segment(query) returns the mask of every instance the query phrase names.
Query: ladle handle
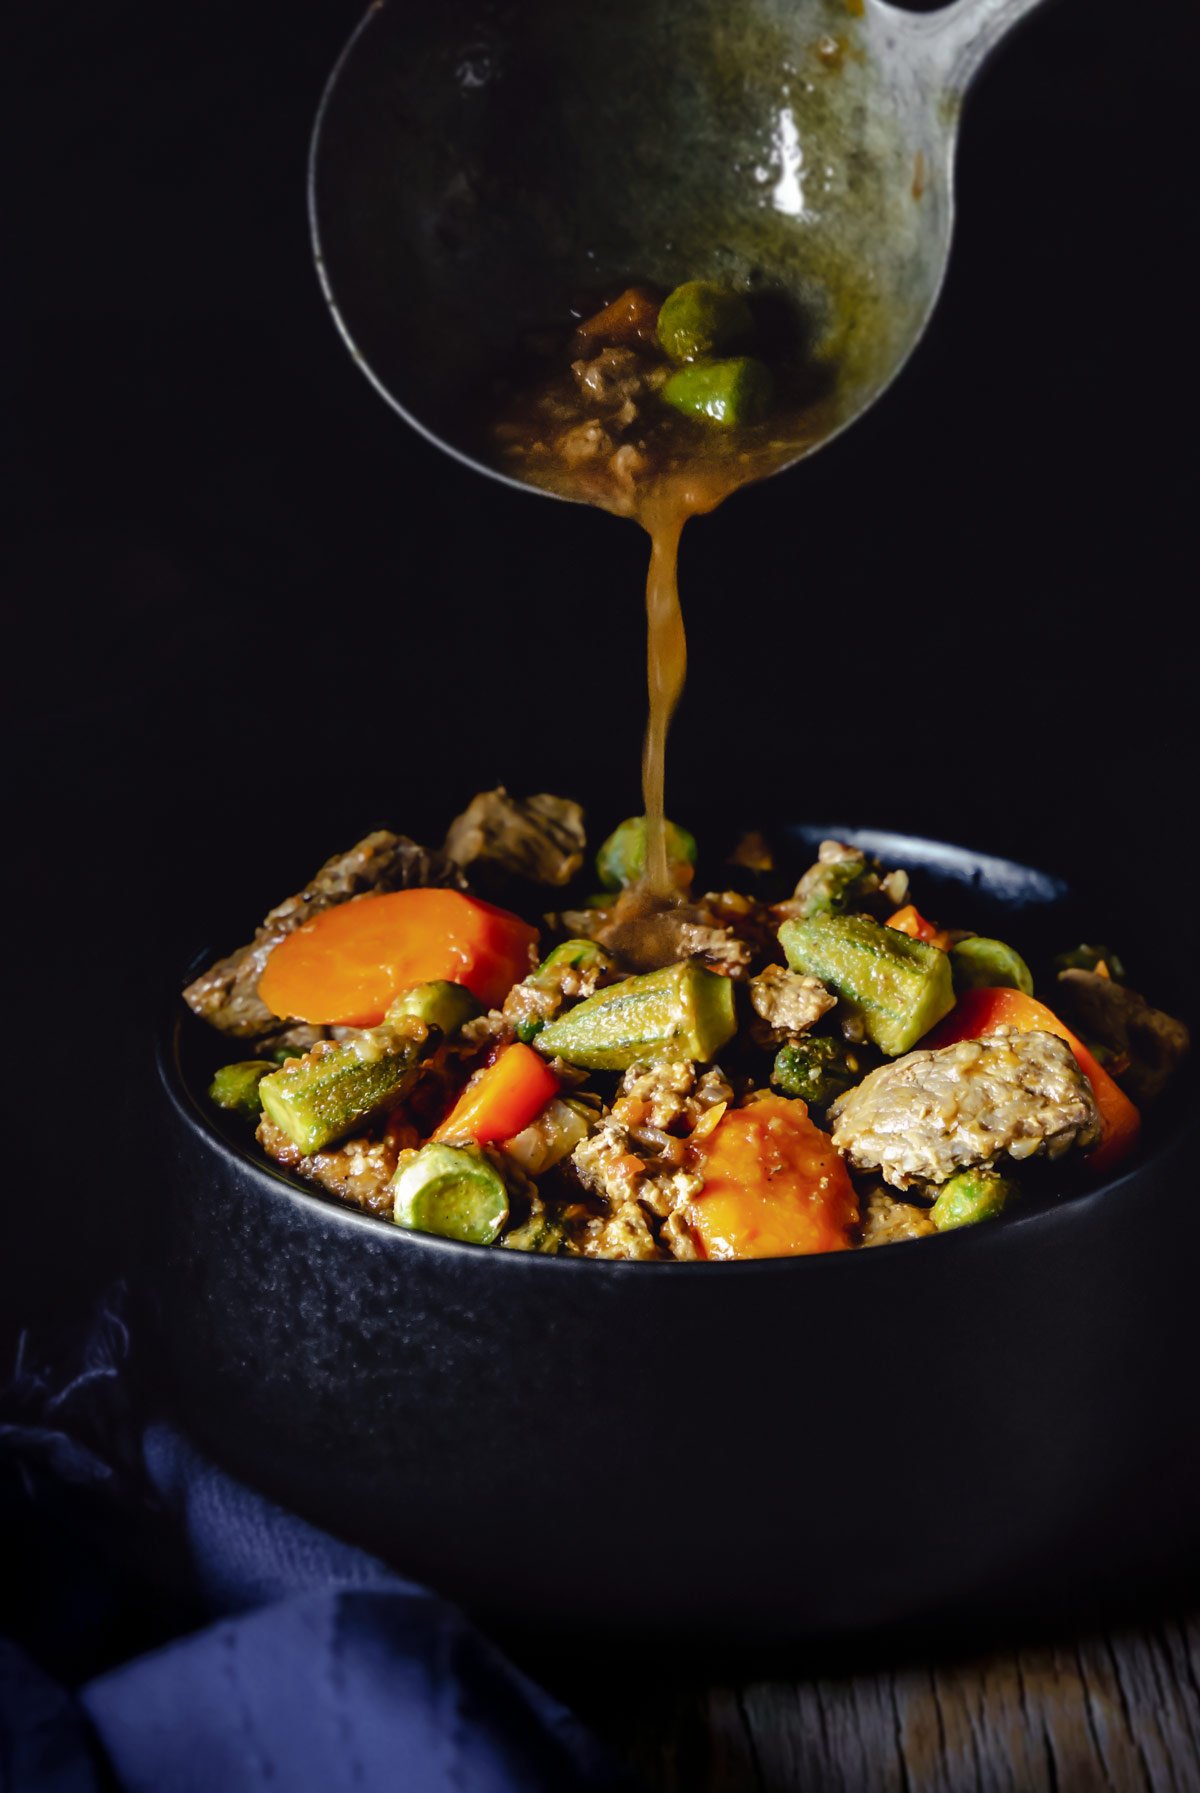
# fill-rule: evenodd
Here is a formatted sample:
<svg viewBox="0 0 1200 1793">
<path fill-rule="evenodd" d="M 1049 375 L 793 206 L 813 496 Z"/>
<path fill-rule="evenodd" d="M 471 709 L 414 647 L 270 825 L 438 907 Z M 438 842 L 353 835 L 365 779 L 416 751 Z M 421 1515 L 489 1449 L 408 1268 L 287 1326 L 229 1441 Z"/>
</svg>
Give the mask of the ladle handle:
<svg viewBox="0 0 1200 1793">
<path fill-rule="evenodd" d="M 945 87 L 960 94 L 964 92 L 984 60 L 1000 39 L 1042 0 L 955 0 L 952 4 L 932 14 L 910 15 L 913 25 L 924 39 L 927 53 Z"/>
</svg>

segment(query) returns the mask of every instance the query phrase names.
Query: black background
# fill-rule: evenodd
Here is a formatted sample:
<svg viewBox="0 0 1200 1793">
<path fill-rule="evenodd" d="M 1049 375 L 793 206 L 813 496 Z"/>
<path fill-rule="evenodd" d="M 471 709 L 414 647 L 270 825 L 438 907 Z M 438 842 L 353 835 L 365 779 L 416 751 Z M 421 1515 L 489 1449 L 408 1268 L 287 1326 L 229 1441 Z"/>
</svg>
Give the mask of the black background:
<svg viewBox="0 0 1200 1793">
<path fill-rule="evenodd" d="M 608 817 L 635 809 L 644 673 L 643 540 L 633 527 L 483 481 L 408 432 L 354 369 L 325 312 L 310 262 L 303 194 L 308 133 L 323 80 L 362 0 L 38 0 L 2 22 L 6 318 L 0 352 L 10 922 L 6 1036 L 30 1077 L 8 1107 L 0 1345 L 22 1319 L 58 1320 L 124 1262 L 129 1189 L 154 1189 L 147 1042 L 153 1008 L 196 941 L 233 939 L 334 850 L 379 823 L 433 835 L 480 785 L 578 792 Z M 692 667 L 669 758 L 669 808 L 702 835 L 770 814 L 922 830 L 1058 866 L 1088 861 L 1102 881 L 1155 880 L 1165 913 L 1190 930 L 1196 665 L 1191 655 L 1197 14 L 1122 0 L 1057 0 L 995 58 L 969 102 L 960 156 L 960 223 L 949 280 L 932 333 L 885 403 L 819 457 L 688 529 L 682 568 Z"/>
</svg>

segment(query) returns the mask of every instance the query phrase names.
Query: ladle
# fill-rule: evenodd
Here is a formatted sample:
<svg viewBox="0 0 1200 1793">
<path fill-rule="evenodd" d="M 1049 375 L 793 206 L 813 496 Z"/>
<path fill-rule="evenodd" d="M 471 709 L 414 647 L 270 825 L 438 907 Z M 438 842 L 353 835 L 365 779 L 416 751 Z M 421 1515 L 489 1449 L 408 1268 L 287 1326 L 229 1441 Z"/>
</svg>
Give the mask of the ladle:
<svg viewBox="0 0 1200 1793">
<path fill-rule="evenodd" d="M 322 98 L 310 149 L 309 202 L 314 251 L 325 294 L 348 346 L 375 386 L 415 428 L 459 458 L 503 479 L 479 426 L 480 394 L 521 331 L 562 320 L 569 294 L 615 288 L 632 277 L 665 287 L 703 276 L 784 293 L 806 321 L 814 352 L 838 370 L 825 440 L 863 413 L 894 378 L 922 337 L 943 283 L 954 217 L 954 155 L 962 98 L 989 50 L 1040 0 L 959 0 L 936 13 L 912 14 L 877 0 L 641 0 L 438 0 L 375 0 L 336 64 Z"/>
</svg>

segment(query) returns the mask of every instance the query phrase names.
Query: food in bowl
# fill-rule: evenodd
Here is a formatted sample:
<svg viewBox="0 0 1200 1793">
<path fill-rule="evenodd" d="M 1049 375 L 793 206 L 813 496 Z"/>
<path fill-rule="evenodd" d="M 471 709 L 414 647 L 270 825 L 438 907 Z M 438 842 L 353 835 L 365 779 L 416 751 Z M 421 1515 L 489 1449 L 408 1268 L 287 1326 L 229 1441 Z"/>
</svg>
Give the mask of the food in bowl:
<svg viewBox="0 0 1200 1793">
<path fill-rule="evenodd" d="M 272 910 L 248 944 L 205 970 L 184 992 L 190 1007 L 227 1039 L 244 1042 L 243 1056 L 215 1069 L 209 1099 L 251 1129 L 266 1158 L 329 1194 L 412 1231 L 529 1252 L 648 1261 L 708 1261 L 815 1254 L 915 1239 L 1019 1212 L 1114 1172 L 1137 1151 L 1142 1111 L 1157 1099 L 1189 1046 L 1187 1028 L 1136 993 L 1112 950 L 1082 945 L 1033 971 L 1017 943 L 970 932 L 956 915 L 924 916 L 903 868 L 881 865 L 854 846 L 828 839 L 796 884 L 781 884 L 766 840 L 747 835 L 723 867 L 722 887 L 696 894 L 697 841 L 667 823 L 668 896 L 648 886 L 646 819 L 628 818 L 598 848 L 595 894 L 581 877 L 587 844 L 580 806 L 545 794 L 519 802 L 502 789 L 477 795 L 436 852 L 382 830 L 326 863 L 304 890 Z"/>
</svg>

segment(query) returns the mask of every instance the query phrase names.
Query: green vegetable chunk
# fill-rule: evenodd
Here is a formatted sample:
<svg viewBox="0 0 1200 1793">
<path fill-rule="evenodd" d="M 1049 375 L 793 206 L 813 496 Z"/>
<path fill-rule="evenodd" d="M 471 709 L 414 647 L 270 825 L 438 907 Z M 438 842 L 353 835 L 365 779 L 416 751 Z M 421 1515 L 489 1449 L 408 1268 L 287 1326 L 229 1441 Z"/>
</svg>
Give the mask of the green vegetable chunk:
<svg viewBox="0 0 1200 1793">
<path fill-rule="evenodd" d="M 247 1119 L 257 1119 L 262 1107 L 260 1088 L 261 1080 L 272 1071 L 271 1061 L 256 1060 L 232 1063 L 221 1067 L 215 1074 L 209 1089 L 210 1099 L 219 1107 Z"/>
<path fill-rule="evenodd" d="M 811 919 L 814 915 L 844 912 L 852 899 L 855 889 L 869 869 L 862 858 L 851 858 L 820 865 L 805 880 L 809 887 L 803 899 L 801 919 Z"/>
<path fill-rule="evenodd" d="M 1119 982 L 1124 981 L 1126 974 L 1124 965 L 1118 955 L 1103 945 L 1081 944 L 1075 948 L 1056 956 L 1053 961 L 1056 970 L 1079 969 L 1095 972 L 1101 963 L 1105 964 L 1111 978 Z"/>
<path fill-rule="evenodd" d="M 930 1212 L 931 1219 L 939 1232 L 997 1217 L 1011 1198 L 1017 1194 L 1017 1185 L 994 1170 L 984 1169 L 971 1169 L 958 1173 L 942 1186 Z"/>
<path fill-rule="evenodd" d="M 571 939 L 554 948 L 525 982 L 527 986 L 549 992 L 560 1000 L 563 987 L 563 973 L 575 969 L 590 969 L 600 976 L 612 971 L 615 963 L 611 955 L 595 942 L 587 939 Z M 546 1023 L 544 1015 L 533 1014 L 524 1016 L 517 1022 L 515 1030 L 518 1039 L 525 1044 L 530 1044 Z"/>
<path fill-rule="evenodd" d="M 584 1068 L 622 1070 L 637 1062 L 709 1061 L 731 1039 L 736 1029 L 732 981 L 688 960 L 650 973 L 629 978 L 593 995 L 544 1028 L 535 1041 L 538 1051 Z"/>
<path fill-rule="evenodd" d="M 1026 963 L 1015 950 L 1002 941 L 982 936 L 971 936 L 951 948 L 951 963 L 954 986 L 957 991 L 980 987 L 1010 987 L 1032 996 L 1034 988 L 1033 977 Z"/>
<path fill-rule="evenodd" d="M 500 1247 L 532 1253 L 547 1255 L 558 1255 L 563 1249 L 566 1239 L 566 1231 L 562 1224 L 541 1212 L 506 1233 L 500 1243 Z"/>
<path fill-rule="evenodd" d="M 385 1024 L 394 1024 L 406 1018 L 412 1018 L 439 1029 L 443 1035 L 450 1036 L 466 1023 L 484 1013 L 481 1003 L 465 986 L 443 980 L 434 980 L 413 986 L 395 998 L 386 1013 Z"/>
<path fill-rule="evenodd" d="M 495 1241 L 509 1216 L 507 1189 L 497 1169 L 477 1150 L 430 1142 L 398 1168 L 392 1180 L 395 1222 L 403 1227 L 475 1244 L 490 1245 Z"/>
<path fill-rule="evenodd" d="M 791 970 L 818 977 L 860 1020 L 867 1038 L 892 1058 L 911 1050 L 925 1033 L 953 1007 L 955 1001 L 949 957 L 939 949 L 863 916 L 826 914 L 807 920 L 788 920 L 779 929 L 779 939 Z"/>
<path fill-rule="evenodd" d="M 762 420 L 768 410 L 772 391 L 771 375 L 764 364 L 748 356 L 721 360 L 696 362 L 679 369 L 663 384 L 662 397 L 677 411 L 727 427 L 737 427 Z"/>
<path fill-rule="evenodd" d="M 400 1099 L 408 1090 L 429 1042 L 429 1030 L 418 1021 L 411 1019 L 360 1032 L 344 1041 L 321 1043 L 302 1059 L 294 1060 L 263 1078 L 259 1086 L 264 1112 L 304 1153 L 316 1152 L 351 1131 L 360 1121 Z"/>
<path fill-rule="evenodd" d="M 695 279 L 675 288 L 663 303 L 658 314 L 657 331 L 659 343 L 668 356 L 675 361 L 690 362 L 720 354 L 749 340 L 753 333 L 753 318 L 747 302 L 734 292 L 710 282 Z"/>
<path fill-rule="evenodd" d="M 609 892 L 637 884 L 645 875 L 647 856 L 647 820 L 643 815 L 624 820 L 603 843 L 597 855 L 596 866 L 601 883 Z M 697 844 L 694 836 L 687 830 L 668 820 L 665 823 L 667 860 L 670 865 L 696 866 Z"/>
<path fill-rule="evenodd" d="M 578 938 L 568 940 L 555 947 L 531 975 L 529 981 L 547 983 L 558 988 L 559 974 L 563 969 L 593 969 L 600 973 L 610 970 L 614 964 L 613 956 L 597 943 L 589 939 Z"/>
<path fill-rule="evenodd" d="M 861 1055 L 835 1038 L 821 1035 L 803 1037 L 782 1046 L 776 1056 L 771 1075 L 771 1083 L 786 1096 L 801 1099 L 812 1106 L 826 1107 L 862 1078 L 865 1068 Z"/>
</svg>

